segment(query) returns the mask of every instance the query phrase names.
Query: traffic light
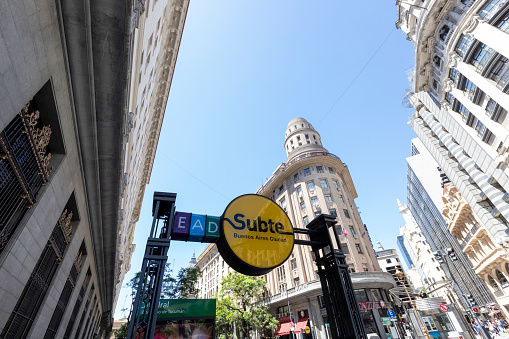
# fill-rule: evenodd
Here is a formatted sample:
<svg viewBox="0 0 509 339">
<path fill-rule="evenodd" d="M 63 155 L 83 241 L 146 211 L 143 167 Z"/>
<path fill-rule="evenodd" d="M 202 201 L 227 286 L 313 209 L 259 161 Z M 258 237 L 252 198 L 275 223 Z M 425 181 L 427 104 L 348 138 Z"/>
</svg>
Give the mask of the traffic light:
<svg viewBox="0 0 509 339">
<path fill-rule="evenodd" d="M 475 300 L 471 294 L 466 294 L 464 295 L 470 305 L 470 306 L 474 306 L 478 304 L 476 302 Z"/>
<path fill-rule="evenodd" d="M 445 261 L 442 255 L 441 251 L 437 250 L 438 251 L 433 252 L 433 256 L 434 255 L 436 260 L 441 264 L 444 264 L 445 262 Z"/>
<path fill-rule="evenodd" d="M 451 261 L 455 261 L 458 260 L 458 259 L 455 253 L 454 249 L 450 248 L 447 248 L 446 251 L 447 255 L 449 255 L 449 256 L 451 260 Z"/>
</svg>

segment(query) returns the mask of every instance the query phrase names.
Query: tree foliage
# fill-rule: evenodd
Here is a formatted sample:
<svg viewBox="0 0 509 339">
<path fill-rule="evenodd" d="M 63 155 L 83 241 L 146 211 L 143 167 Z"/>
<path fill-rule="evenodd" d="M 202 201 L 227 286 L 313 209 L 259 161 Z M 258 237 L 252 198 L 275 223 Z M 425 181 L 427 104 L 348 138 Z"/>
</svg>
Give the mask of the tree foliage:
<svg viewBox="0 0 509 339">
<path fill-rule="evenodd" d="M 172 277 L 172 272 L 170 264 L 166 264 L 161 291 L 161 295 L 160 298 L 165 299 L 183 299 L 187 298 L 191 295 L 195 295 L 198 293 L 197 284 L 197 280 L 201 273 L 198 267 L 188 268 L 181 268 L 178 273 L 176 278 Z M 131 288 L 131 295 L 134 299 L 137 291 L 141 272 L 137 272 L 133 278 L 126 285 Z"/>
<path fill-rule="evenodd" d="M 274 330 L 279 322 L 271 315 L 267 311 L 268 306 L 264 306 L 260 302 L 266 289 L 266 283 L 262 278 L 246 276 L 237 273 L 230 272 L 221 282 L 222 287 L 217 297 L 216 322 L 216 333 L 220 333 L 223 338 L 233 338 L 234 327 L 239 331 L 242 337 L 247 338 L 251 330 L 258 330 L 262 331 L 268 329 Z"/>
<path fill-rule="evenodd" d="M 127 334 L 128 328 L 128 323 L 123 323 L 120 327 L 119 329 L 114 332 L 114 338 L 117 339 L 124 339 Z"/>
</svg>

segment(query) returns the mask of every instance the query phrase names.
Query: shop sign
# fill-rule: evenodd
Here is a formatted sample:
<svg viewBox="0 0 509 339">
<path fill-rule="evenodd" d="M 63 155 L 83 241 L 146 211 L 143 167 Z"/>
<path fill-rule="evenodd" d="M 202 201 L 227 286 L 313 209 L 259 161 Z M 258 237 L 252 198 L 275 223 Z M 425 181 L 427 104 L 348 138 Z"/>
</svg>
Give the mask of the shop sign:
<svg viewBox="0 0 509 339">
<path fill-rule="evenodd" d="M 383 323 L 383 325 L 391 325 L 391 321 L 390 317 L 381 317 L 381 319 Z"/>
<path fill-rule="evenodd" d="M 379 306 L 378 304 L 377 306 L 377 302 L 359 302 L 358 304 L 359 310 L 370 310 L 374 309 L 383 308 L 386 306 L 385 301 L 384 303 L 382 299 L 378 302 Z"/>
<path fill-rule="evenodd" d="M 275 202 L 261 195 L 248 194 L 235 198 L 226 208 L 221 219 L 222 233 L 217 245 L 219 252 L 228 265 L 240 273 L 253 276 L 262 275 L 285 262 L 292 252 L 294 244 L 294 236 L 293 227 L 290 220 L 282 208 Z"/>
<path fill-rule="evenodd" d="M 171 234 L 173 240 L 200 242 L 217 242 L 220 237 L 220 218 L 211 216 L 180 212 L 176 212 L 175 215 Z"/>
<path fill-rule="evenodd" d="M 157 315 L 157 319 L 176 318 L 189 318 L 212 317 L 216 316 L 216 299 L 161 299 L 159 303 Z M 141 315 L 144 313 L 144 307 L 142 307 Z"/>
</svg>

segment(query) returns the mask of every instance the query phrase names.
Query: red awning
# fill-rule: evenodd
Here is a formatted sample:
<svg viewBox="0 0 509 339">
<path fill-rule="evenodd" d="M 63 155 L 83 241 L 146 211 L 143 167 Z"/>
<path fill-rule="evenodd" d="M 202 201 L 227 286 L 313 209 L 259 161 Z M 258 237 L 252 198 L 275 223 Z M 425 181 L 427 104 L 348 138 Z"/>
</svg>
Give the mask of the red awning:
<svg viewBox="0 0 509 339">
<path fill-rule="evenodd" d="M 295 328 L 295 333 L 300 332 L 306 327 L 308 322 L 308 318 L 301 318 L 303 319 L 299 319 Z"/>
<path fill-rule="evenodd" d="M 282 323 L 279 323 L 274 335 L 286 335 L 290 334 L 291 322 L 286 322 Z"/>
</svg>

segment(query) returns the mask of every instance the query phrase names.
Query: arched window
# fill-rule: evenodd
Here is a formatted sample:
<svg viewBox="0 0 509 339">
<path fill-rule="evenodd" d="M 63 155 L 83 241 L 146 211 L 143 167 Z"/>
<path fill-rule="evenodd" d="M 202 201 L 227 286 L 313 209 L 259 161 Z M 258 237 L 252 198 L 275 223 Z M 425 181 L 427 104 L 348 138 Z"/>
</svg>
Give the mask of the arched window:
<svg viewBox="0 0 509 339">
<path fill-rule="evenodd" d="M 450 30 L 450 27 L 447 25 L 445 25 L 440 29 L 439 33 L 439 37 L 442 41 L 446 41 L 445 40 Z"/>
<path fill-rule="evenodd" d="M 436 67 L 440 67 L 441 63 L 441 58 L 437 55 L 436 54 L 433 58 L 433 62 Z"/>
<path fill-rule="evenodd" d="M 509 283 L 506 278 L 503 274 L 502 272 L 497 269 L 496 272 L 496 276 L 502 287 L 505 287 L 509 285 Z"/>
<path fill-rule="evenodd" d="M 496 291 L 500 289 L 497 283 L 494 278 L 490 275 L 488 275 L 488 281 L 491 287 Z"/>
</svg>

